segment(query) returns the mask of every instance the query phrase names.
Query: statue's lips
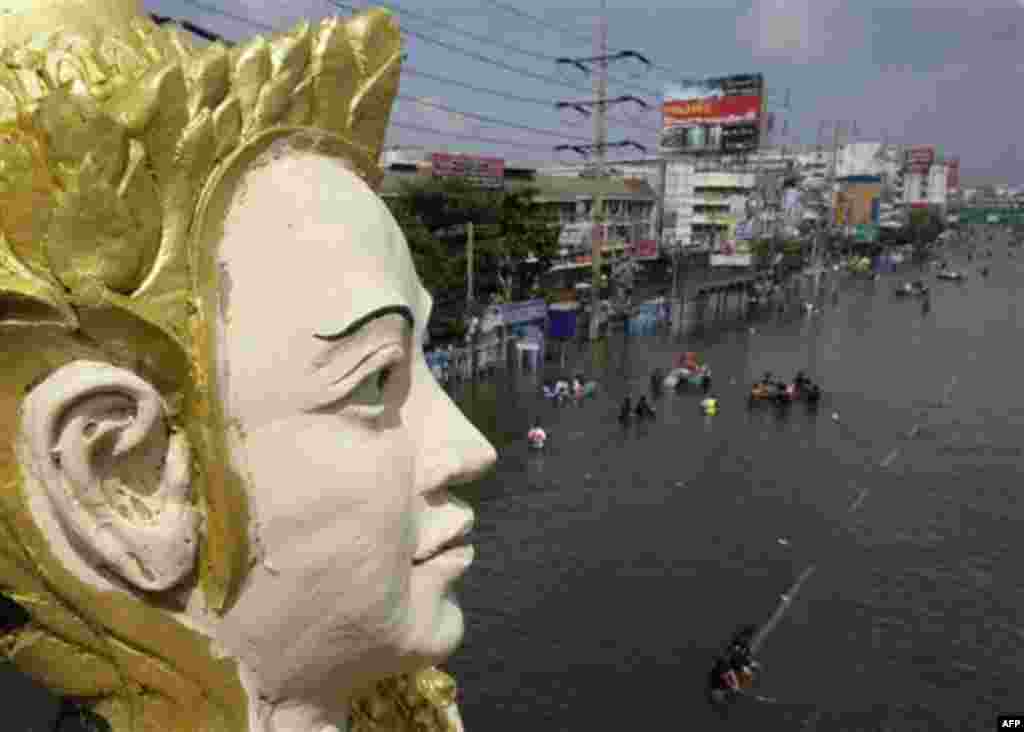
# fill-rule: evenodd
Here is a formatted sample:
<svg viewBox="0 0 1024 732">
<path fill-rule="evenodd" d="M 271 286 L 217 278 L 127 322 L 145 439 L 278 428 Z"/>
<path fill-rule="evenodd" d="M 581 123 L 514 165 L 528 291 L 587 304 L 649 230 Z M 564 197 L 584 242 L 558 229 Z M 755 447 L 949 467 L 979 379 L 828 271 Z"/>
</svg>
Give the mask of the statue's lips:
<svg viewBox="0 0 1024 732">
<path fill-rule="evenodd" d="M 413 565 L 416 566 L 427 562 L 449 551 L 462 547 L 466 547 L 471 545 L 469 534 L 471 527 L 471 523 L 461 531 L 428 551 L 417 554 L 413 559 Z"/>
</svg>

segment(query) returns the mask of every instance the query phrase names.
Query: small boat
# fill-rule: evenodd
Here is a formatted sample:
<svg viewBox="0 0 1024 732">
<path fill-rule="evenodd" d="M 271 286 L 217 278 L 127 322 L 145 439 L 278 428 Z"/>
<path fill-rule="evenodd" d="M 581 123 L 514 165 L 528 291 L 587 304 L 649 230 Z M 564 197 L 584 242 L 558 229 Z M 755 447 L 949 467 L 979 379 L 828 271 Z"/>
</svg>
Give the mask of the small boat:
<svg viewBox="0 0 1024 732">
<path fill-rule="evenodd" d="M 685 367 L 672 369 L 662 382 L 664 387 L 670 389 L 674 388 L 682 382 L 697 386 L 701 385 L 704 377 L 710 370 L 707 365 L 701 365 L 694 368 L 689 368 Z"/>
<path fill-rule="evenodd" d="M 951 270 L 943 270 L 936 274 L 938 279 L 953 281 L 962 281 L 966 279 L 966 275 L 960 272 Z"/>
<path fill-rule="evenodd" d="M 920 283 L 913 283 L 905 282 L 894 290 L 894 294 L 898 296 L 920 296 L 928 294 L 928 287 Z"/>
</svg>

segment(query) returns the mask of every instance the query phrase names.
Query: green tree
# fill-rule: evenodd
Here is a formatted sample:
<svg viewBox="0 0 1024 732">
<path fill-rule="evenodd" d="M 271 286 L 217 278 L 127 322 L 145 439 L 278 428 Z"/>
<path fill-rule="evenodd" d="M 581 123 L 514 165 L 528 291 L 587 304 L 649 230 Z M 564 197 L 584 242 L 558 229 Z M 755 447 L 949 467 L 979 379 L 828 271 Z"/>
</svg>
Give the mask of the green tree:
<svg viewBox="0 0 1024 732">
<path fill-rule="evenodd" d="M 908 237 L 917 249 L 921 250 L 936 239 L 945 227 L 941 217 L 938 212 L 930 208 L 915 208 L 910 211 L 908 226 Z"/>
<path fill-rule="evenodd" d="M 478 273 L 481 293 L 500 273 L 507 282 L 522 271 L 523 260 L 532 255 L 545 266 L 557 249 L 558 229 L 536 201 L 537 190 L 528 186 L 505 191 L 482 189 L 460 179 L 414 178 L 402 183 L 399 195 L 389 200 L 388 205 L 405 234 L 424 285 L 435 295 L 462 294 L 467 271 L 465 223 L 474 223 L 474 271 Z"/>
</svg>

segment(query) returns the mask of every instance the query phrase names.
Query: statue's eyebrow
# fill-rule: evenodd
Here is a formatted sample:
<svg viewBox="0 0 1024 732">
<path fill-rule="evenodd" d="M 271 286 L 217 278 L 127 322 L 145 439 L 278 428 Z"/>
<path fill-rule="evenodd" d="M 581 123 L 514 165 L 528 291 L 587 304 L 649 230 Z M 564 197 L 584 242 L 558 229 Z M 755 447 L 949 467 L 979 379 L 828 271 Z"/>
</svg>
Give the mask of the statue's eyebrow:
<svg viewBox="0 0 1024 732">
<path fill-rule="evenodd" d="M 388 315 L 397 314 L 405 318 L 411 326 L 415 328 L 415 321 L 412 311 L 407 305 L 385 305 L 362 316 L 339 332 L 334 334 L 320 334 L 314 333 L 315 338 L 329 342 L 336 342 L 353 335 L 372 321 Z"/>
</svg>

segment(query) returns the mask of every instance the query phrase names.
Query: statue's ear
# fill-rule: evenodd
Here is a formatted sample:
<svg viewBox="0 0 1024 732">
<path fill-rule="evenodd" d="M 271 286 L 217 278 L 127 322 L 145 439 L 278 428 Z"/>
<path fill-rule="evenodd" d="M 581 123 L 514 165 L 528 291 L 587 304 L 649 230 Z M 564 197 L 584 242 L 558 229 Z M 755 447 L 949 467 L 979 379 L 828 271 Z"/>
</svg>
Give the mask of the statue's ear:
<svg viewBox="0 0 1024 732">
<path fill-rule="evenodd" d="M 179 583 L 194 566 L 197 548 L 198 516 L 190 501 L 190 458 L 186 437 L 168 426 L 166 404 L 154 388 L 132 372 L 103 363 L 77 360 L 55 372 L 30 391 L 23 405 L 21 447 L 29 468 L 46 492 L 52 510 L 74 551 L 90 564 L 107 567 L 129 583 L 145 591 L 162 591 Z"/>
</svg>

